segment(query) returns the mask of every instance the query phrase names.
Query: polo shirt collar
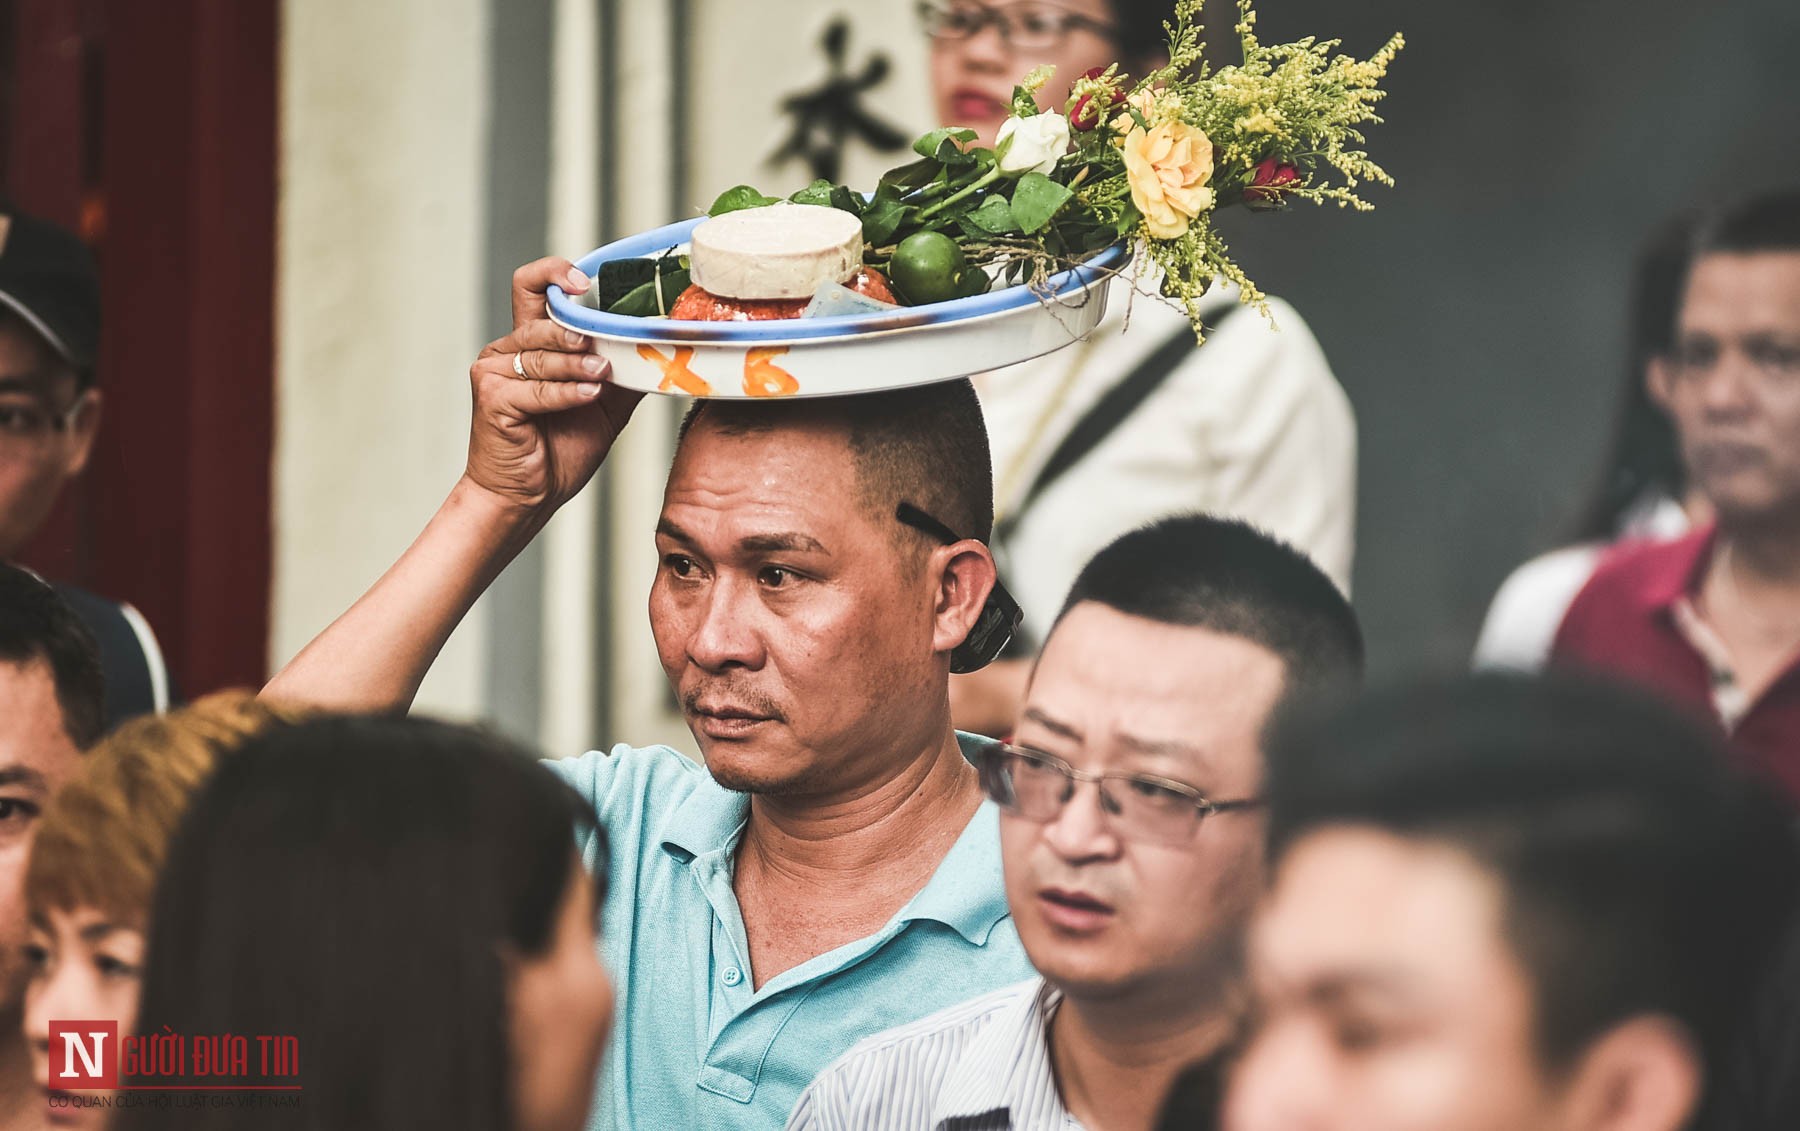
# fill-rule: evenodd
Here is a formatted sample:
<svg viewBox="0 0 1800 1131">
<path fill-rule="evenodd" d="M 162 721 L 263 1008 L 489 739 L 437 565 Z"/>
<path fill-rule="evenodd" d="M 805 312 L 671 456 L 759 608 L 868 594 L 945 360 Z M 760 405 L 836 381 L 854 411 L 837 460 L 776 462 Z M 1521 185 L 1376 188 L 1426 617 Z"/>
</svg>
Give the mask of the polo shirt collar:
<svg viewBox="0 0 1800 1131">
<path fill-rule="evenodd" d="M 1022 1129 L 1058 1125 L 1064 1110 L 1050 1065 L 1048 1025 L 1062 995 L 1039 978 L 1034 992 L 1022 995 L 1002 1010 L 972 1038 L 938 1094 L 931 1113 L 930 1126 L 935 1129 L 957 1121 L 971 1121 L 997 1111 L 1007 1112 L 1009 1126 Z"/>
<path fill-rule="evenodd" d="M 662 848 L 690 860 L 718 850 L 732 847 L 740 836 L 749 816 L 750 801 L 749 794 L 728 790 L 719 785 L 702 766 L 697 770 L 698 784 L 681 803 L 669 813 L 660 830 Z"/>
<path fill-rule="evenodd" d="M 1672 542 L 1668 553 L 1654 556 L 1651 560 L 1654 564 L 1638 581 L 1634 595 L 1643 608 L 1651 612 L 1668 613 L 1679 602 L 1697 592 L 1716 540 L 1716 525 L 1710 523 Z"/>
<path fill-rule="evenodd" d="M 949 926 L 973 945 L 984 946 L 993 928 L 1010 914 L 1006 901 L 998 829 L 998 810 L 992 801 L 983 801 L 923 889 L 899 912 L 898 921 L 932 920 Z"/>
<path fill-rule="evenodd" d="M 990 801 L 983 801 L 923 889 L 897 914 L 896 925 L 923 919 L 943 923 L 976 946 L 984 945 L 995 926 L 1008 917 L 998 832 L 998 808 Z M 750 795 L 723 789 L 702 768 L 700 784 L 670 814 L 661 828 L 662 848 L 689 861 L 709 853 L 733 849 L 749 819 Z M 996 743 L 991 739 L 957 732 L 962 754 L 973 763 L 981 750 Z"/>
</svg>

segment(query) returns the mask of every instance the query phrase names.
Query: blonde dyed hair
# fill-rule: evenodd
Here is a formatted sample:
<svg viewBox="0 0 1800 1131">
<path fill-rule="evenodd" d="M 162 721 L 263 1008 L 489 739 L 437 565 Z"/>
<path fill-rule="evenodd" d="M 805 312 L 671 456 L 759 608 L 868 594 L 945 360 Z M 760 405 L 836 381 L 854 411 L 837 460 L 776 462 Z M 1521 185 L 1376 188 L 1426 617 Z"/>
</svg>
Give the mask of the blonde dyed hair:
<svg viewBox="0 0 1800 1131">
<path fill-rule="evenodd" d="M 147 918 L 157 877 L 172 838 L 194 792 L 207 780 L 219 759 L 271 727 L 298 720 L 295 712 L 268 704 L 245 690 L 215 693 L 172 713 L 129 719 L 84 755 L 80 768 L 47 805 L 36 833 L 26 875 L 26 899 L 29 912 L 36 917 L 51 909 L 97 908 L 118 924 L 139 924 Z"/>
</svg>

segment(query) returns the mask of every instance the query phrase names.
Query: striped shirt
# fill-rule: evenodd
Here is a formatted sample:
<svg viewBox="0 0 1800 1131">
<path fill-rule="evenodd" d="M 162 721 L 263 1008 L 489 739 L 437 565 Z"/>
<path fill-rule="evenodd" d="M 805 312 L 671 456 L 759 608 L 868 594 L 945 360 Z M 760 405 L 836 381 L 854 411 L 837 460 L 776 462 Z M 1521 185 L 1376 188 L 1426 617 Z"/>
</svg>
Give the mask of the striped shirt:
<svg viewBox="0 0 1800 1131">
<path fill-rule="evenodd" d="M 950 1007 L 928 1017 L 863 1040 L 824 1071 L 803 1094 L 790 1119 L 787 1131 L 1081 1131 L 1058 1095 L 1049 1053 L 1048 1026 L 1062 995 L 1039 977 Z"/>
</svg>

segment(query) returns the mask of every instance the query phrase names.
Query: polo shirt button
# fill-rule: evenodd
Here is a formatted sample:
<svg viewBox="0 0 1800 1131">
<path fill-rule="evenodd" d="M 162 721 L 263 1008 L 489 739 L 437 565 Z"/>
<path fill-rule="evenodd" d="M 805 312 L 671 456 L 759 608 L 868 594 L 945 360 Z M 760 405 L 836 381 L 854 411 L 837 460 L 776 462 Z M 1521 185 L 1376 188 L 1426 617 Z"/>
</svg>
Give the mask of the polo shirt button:
<svg viewBox="0 0 1800 1131">
<path fill-rule="evenodd" d="M 729 987 L 736 987 L 743 979 L 743 974 L 736 966 L 725 968 L 722 976 L 722 980 L 725 985 Z"/>
</svg>

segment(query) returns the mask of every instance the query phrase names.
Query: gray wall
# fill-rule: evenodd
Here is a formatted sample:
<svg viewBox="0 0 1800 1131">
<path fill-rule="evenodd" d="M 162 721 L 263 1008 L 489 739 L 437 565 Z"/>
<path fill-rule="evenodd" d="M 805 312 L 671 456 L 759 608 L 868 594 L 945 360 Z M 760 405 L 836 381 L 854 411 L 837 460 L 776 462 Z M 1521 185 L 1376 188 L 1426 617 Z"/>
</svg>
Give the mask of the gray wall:
<svg viewBox="0 0 1800 1131">
<path fill-rule="evenodd" d="M 1395 190 L 1372 189 L 1377 212 L 1355 216 L 1304 208 L 1284 216 L 1235 216 L 1228 226 L 1254 279 L 1303 311 L 1356 405 L 1361 428 L 1361 508 L 1355 584 L 1376 676 L 1465 663 L 1489 596 L 1515 563 L 1556 543 L 1599 470 L 1623 373 L 1625 286 L 1635 245 L 1659 219 L 1685 205 L 1800 180 L 1800 8 L 1793 0 L 1746 0 L 1714 6 L 1668 0 L 1478 3 L 1460 0 L 1264 0 L 1258 23 L 1264 43 L 1318 31 L 1343 37 L 1347 49 L 1365 56 L 1399 28 L 1409 43 L 1391 71 L 1385 125 L 1371 128 L 1370 150 L 1400 182 Z"/>
</svg>

